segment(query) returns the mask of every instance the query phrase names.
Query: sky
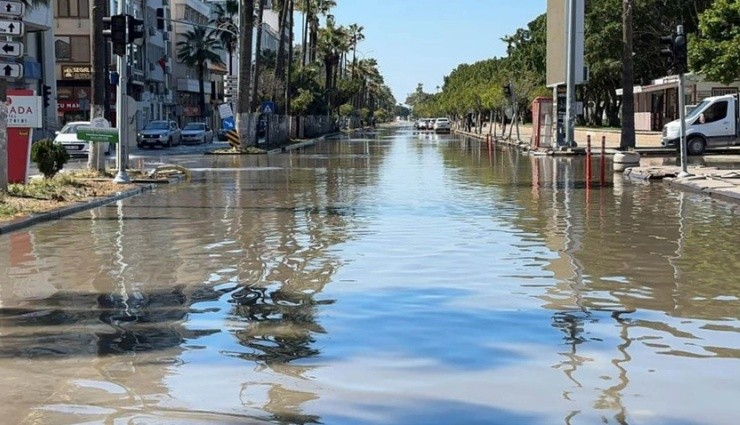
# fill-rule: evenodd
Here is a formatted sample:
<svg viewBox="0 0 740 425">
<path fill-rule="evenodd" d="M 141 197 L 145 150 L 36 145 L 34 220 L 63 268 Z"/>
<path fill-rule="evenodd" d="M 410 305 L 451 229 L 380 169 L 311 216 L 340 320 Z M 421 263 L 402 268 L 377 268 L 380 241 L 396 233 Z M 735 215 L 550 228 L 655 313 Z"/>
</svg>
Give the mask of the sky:
<svg viewBox="0 0 740 425">
<path fill-rule="evenodd" d="M 421 82 L 425 92 L 436 92 L 443 84 L 443 79 L 462 63 L 472 64 L 478 61 L 506 55 L 506 44 L 501 41 L 502 37 L 513 33 L 546 11 L 546 0 L 337 0 L 337 7 L 331 10 L 338 24 L 348 26 L 354 23 L 364 27 L 365 39 L 357 45 L 358 58 L 375 58 L 378 62 L 380 71 L 398 103 L 405 103 L 406 98 Z"/>
</svg>

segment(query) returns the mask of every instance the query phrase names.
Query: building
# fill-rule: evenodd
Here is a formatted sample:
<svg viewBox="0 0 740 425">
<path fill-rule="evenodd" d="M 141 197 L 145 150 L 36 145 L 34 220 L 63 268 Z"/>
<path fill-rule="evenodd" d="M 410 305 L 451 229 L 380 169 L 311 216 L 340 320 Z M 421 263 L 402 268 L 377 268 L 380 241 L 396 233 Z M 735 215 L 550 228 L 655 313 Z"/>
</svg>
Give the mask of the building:
<svg viewBox="0 0 740 425">
<path fill-rule="evenodd" d="M 89 119 L 92 69 L 91 60 L 91 35 L 90 0 L 59 0 L 54 11 L 54 56 L 56 60 L 55 72 L 57 91 L 57 118 L 61 124 L 71 121 Z M 169 34 L 166 27 L 164 31 L 158 31 L 156 27 L 156 7 L 166 7 L 168 0 L 130 0 L 125 2 L 125 13 L 145 21 L 145 38 L 140 42 L 129 45 L 128 56 L 128 75 L 127 94 L 137 101 L 136 125 L 139 129 L 149 120 L 162 118 L 174 115 L 174 100 L 168 90 L 170 80 L 168 72 L 171 68 Z M 115 110 L 116 89 L 114 85 L 108 85 L 111 112 Z M 112 0 L 108 5 L 108 15 L 118 14 L 118 0 Z M 115 57 L 111 55 L 109 62 L 109 71 L 115 71 Z M 106 42 L 106 51 L 110 52 L 110 45 Z M 115 115 L 108 118 L 115 123 Z"/>
<path fill-rule="evenodd" d="M 668 76 L 652 81 L 649 85 L 634 86 L 635 120 L 635 131 L 661 131 L 666 123 L 679 118 L 678 85 L 678 76 Z M 740 93 L 740 80 L 727 85 L 716 82 L 707 81 L 703 76 L 695 74 L 685 74 L 685 102 L 687 106 L 697 104 L 706 97 Z M 622 90 L 618 89 L 616 94 L 622 96 Z"/>
<path fill-rule="evenodd" d="M 55 67 L 54 57 L 51 53 L 54 47 L 54 38 L 52 29 L 53 23 L 52 15 L 50 6 L 38 5 L 27 9 L 23 19 L 25 26 L 25 35 L 18 41 L 22 42 L 24 51 L 20 59 L 24 69 L 23 79 L 8 81 L 8 88 L 15 88 L 33 90 L 39 95 L 43 94 L 46 85 L 48 94 L 47 105 L 43 107 L 43 114 L 44 130 L 34 132 L 34 138 L 52 137 L 55 130 L 59 128 L 57 122 L 55 101 L 56 95 L 56 87 L 54 75 Z"/>
</svg>

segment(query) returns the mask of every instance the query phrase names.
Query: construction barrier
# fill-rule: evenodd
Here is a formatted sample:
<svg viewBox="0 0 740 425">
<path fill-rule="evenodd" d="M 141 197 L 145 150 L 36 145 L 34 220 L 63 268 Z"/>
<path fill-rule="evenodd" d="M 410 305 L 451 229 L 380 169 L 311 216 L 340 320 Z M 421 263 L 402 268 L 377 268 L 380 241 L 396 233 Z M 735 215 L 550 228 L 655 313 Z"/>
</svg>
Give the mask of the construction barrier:
<svg viewBox="0 0 740 425">
<path fill-rule="evenodd" d="M 239 149 L 240 145 L 240 140 L 238 132 L 235 130 L 230 130 L 226 132 L 226 138 L 229 143 L 231 147 Z"/>
</svg>

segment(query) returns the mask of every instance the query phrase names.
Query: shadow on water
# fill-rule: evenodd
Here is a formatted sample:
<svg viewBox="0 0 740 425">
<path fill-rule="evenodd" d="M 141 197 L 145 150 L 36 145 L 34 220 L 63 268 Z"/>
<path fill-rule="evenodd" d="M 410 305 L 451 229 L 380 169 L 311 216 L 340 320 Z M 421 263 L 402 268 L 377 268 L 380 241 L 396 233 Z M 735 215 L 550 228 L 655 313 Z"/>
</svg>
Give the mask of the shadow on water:
<svg viewBox="0 0 740 425">
<path fill-rule="evenodd" d="M 25 358 L 117 355 L 166 349 L 179 346 L 185 341 L 220 332 L 220 329 L 194 330 L 185 328 L 182 324 L 194 303 L 217 299 L 222 292 L 211 290 L 198 290 L 188 293 L 180 286 L 169 290 L 153 291 L 137 291 L 102 294 L 86 294 L 59 292 L 45 299 L 28 301 L 26 306 L 0 309 L 0 327 L 14 330 L 0 337 L 0 358 Z"/>
</svg>

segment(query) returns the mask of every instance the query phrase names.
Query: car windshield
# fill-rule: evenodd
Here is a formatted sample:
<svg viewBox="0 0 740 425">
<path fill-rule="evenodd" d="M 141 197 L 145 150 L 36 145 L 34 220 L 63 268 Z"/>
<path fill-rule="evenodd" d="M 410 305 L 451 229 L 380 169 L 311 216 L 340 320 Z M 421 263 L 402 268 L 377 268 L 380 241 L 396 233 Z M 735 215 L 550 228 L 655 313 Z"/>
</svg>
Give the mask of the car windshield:
<svg viewBox="0 0 740 425">
<path fill-rule="evenodd" d="M 188 131 L 192 131 L 196 130 L 198 131 L 205 130 L 205 125 L 201 123 L 188 123 L 183 129 L 183 130 Z"/>
<path fill-rule="evenodd" d="M 60 133 L 63 134 L 76 134 L 78 127 L 83 126 L 88 126 L 91 124 L 87 123 L 71 123 L 66 125 L 61 129 Z"/>
<path fill-rule="evenodd" d="M 701 102 L 695 107 L 687 114 L 686 119 L 688 121 L 690 121 L 696 118 L 705 108 L 709 102 L 705 100 Z"/>
<path fill-rule="evenodd" d="M 167 122 L 161 121 L 154 121 L 147 124 L 144 129 L 147 130 L 165 130 L 169 128 L 169 126 Z"/>
</svg>

